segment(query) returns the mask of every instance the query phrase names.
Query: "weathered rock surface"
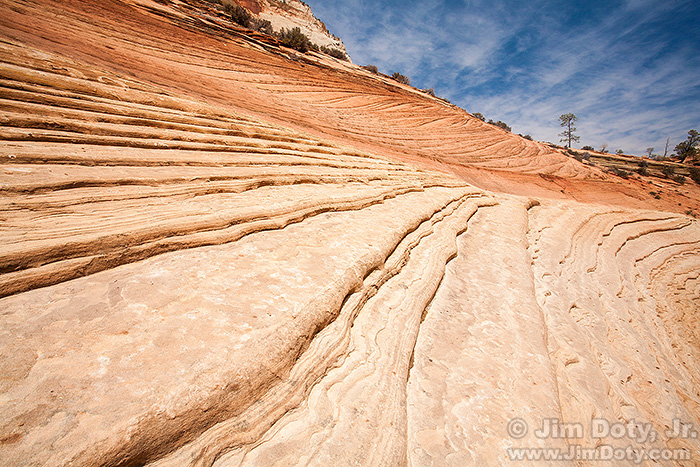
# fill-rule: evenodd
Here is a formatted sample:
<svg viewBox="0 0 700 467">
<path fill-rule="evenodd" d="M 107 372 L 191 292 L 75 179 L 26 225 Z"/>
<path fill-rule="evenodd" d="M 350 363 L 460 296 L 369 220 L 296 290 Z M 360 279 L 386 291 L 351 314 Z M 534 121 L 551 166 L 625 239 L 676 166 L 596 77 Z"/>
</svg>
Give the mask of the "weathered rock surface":
<svg viewBox="0 0 700 467">
<path fill-rule="evenodd" d="M 696 187 L 674 193 L 670 184 L 661 202 L 649 198 L 642 183 L 616 181 L 549 148 L 483 124 L 459 109 L 337 61 L 285 55 L 196 18 L 178 17 L 167 3 L 154 10 L 132 2 L 8 2 L 0 5 L 0 338 L 0 465 L 217 465 L 511 465 L 507 448 L 528 446 L 567 449 L 574 445 L 681 449 L 700 459 L 700 440 L 666 434 L 676 419 L 700 428 L 700 403 L 698 311 L 700 304 L 700 227 L 695 219 L 676 212 L 698 205 Z M 651 424 L 659 435 L 653 439 L 593 439 L 588 429 L 581 438 L 536 437 L 533 430 L 547 419 L 589 426 L 593 419 Z M 530 425 L 524 439 L 509 437 L 509 423 L 518 417 Z M 661 460 L 661 465 L 695 464 Z"/>
<path fill-rule="evenodd" d="M 339 50 L 348 54 L 342 39 L 330 33 L 324 23 L 315 17 L 309 6 L 301 0 L 241 0 L 240 3 L 256 13 L 259 18 L 270 21 L 275 30 L 299 28 L 315 44 Z"/>
</svg>

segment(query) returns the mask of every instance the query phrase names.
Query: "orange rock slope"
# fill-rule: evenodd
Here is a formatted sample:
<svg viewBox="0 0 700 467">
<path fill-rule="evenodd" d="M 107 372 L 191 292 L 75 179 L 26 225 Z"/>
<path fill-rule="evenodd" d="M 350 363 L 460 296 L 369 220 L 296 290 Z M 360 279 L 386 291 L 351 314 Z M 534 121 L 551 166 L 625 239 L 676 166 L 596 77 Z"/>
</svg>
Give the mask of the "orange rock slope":
<svg viewBox="0 0 700 467">
<path fill-rule="evenodd" d="M 4 37 L 111 71 L 159 85 L 167 89 L 283 122 L 312 132 L 376 151 L 413 160 L 515 170 L 519 172 L 555 174 L 565 176 L 596 177 L 591 171 L 535 142 L 526 141 L 473 118 L 461 110 L 382 77 L 375 76 L 346 63 L 298 55 L 292 51 L 269 53 L 258 45 L 232 37 L 204 16 L 182 20 L 178 10 L 165 8 L 157 4 L 149 9 L 112 0 L 93 7 L 82 2 L 44 2 L 40 5 L 23 3 L 14 9 L 5 4 L 2 18 Z M 171 20 L 161 17 L 171 13 Z"/>
<path fill-rule="evenodd" d="M 351 64 L 317 56 L 300 55 L 290 50 L 280 52 L 253 40 L 246 40 L 219 19 L 179 1 L 167 6 L 146 0 L 128 2 L 108 1 L 92 6 L 80 1 L 34 3 L 22 2 L 15 8 L 4 6 L 2 22 L 5 37 L 122 75 L 132 77 L 177 93 L 214 103 L 361 149 L 453 173 L 484 188 L 510 192 L 526 192 L 531 189 L 586 201 L 616 202 L 636 207 L 653 206 L 685 212 L 695 202 L 676 198 L 675 194 L 658 204 L 649 193 L 653 188 L 646 184 L 624 183 L 583 165 L 540 143 L 526 140 L 480 121 L 460 109 L 381 76 L 373 75 Z M 584 183 L 581 191 L 566 181 L 571 179 L 602 180 L 606 183 Z M 491 170 L 499 170 L 495 180 Z M 685 188 L 695 194 L 697 188 Z"/>
<path fill-rule="evenodd" d="M 547 147 L 487 125 L 454 106 L 327 56 L 283 50 L 258 35 L 251 38 L 195 2 L 11 0 L 0 4 L 0 459 L 1 465 L 287 465 L 512 465 L 512 448 L 532 446 L 564 450 L 577 446 L 668 450 L 688 466 L 700 455 L 699 439 L 666 432 L 677 420 L 696 427 L 700 424 L 698 309 L 700 302 L 700 225 L 684 211 L 699 207 L 696 186 L 613 178 Z M 588 430 L 576 439 L 534 436 L 533 428 L 548 419 L 588 426 L 594 419 L 647 425 L 657 436 L 642 439 L 594 438 Z M 523 439 L 508 432 L 513 418 L 531 427 Z M 648 191 L 664 192 L 657 201 Z"/>
</svg>

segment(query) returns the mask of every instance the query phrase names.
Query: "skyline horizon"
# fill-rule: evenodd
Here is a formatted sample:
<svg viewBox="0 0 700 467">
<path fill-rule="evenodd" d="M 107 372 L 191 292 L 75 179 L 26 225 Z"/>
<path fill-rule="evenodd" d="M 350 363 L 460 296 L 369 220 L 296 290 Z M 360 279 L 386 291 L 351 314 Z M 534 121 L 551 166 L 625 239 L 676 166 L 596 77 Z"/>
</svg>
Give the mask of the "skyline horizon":
<svg viewBox="0 0 700 467">
<path fill-rule="evenodd" d="M 608 151 L 643 156 L 651 146 L 656 154 L 662 154 L 668 137 L 670 155 L 677 144 L 686 139 L 688 130 L 700 128 L 700 63 L 694 44 L 700 43 L 700 6 L 688 1 L 660 4 L 647 0 L 619 0 L 612 3 L 595 0 L 584 5 L 550 0 L 537 0 L 525 7 L 512 0 L 437 0 L 417 2 L 350 0 L 339 5 L 327 0 L 307 0 L 314 14 L 327 25 L 330 32 L 342 39 L 353 61 L 359 65 L 375 65 L 386 75 L 398 72 L 409 77 L 413 86 L 420 89 L 434 88 L 437 94 L 470 113 L 482 113 L 486 119 L 506 122 L 516 134 L 531 135 L 535 140 L 560 144 L 558 117 L 569 112 L 576 115 L 581 142 L 575 147 L 608 145 Z"/>
</svg>

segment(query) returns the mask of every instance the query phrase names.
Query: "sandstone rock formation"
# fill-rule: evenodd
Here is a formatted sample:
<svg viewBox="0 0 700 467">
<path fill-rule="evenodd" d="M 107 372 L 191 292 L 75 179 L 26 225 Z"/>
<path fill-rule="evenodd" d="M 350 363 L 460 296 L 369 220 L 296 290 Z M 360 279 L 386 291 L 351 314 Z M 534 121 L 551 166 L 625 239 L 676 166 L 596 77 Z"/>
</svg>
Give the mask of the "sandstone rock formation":
<svg viewBox="0 0 700 467">
<path fill-rule="evenodd" d="M 309 6 L 301 0 L 241 0 L 240 3 L 255 13 L 259 18 L 270 21 L 275 30 L 299 28 L 310 38 L 311 42 L 321 46 L 338 49 L 347 55 L 346 47 L 340 38 L 330 33 L 324 23 L 315 17 Z"/>
<path fill-rule="evenodd" d="M 276 50 L 166 4 L 78 0 L 37 2 L 14 0 L 0 4 L 0 218 L 0 465 L 219 465 L 512 465 L 507 448 L 531 446 L 567 449 L 573 445 L 676 449 L 700 459 L 700 439 L 667 434 L 676 419 L 700 428 L 698 308 L 700 304 L 700 225 L 683 211 L 698 207 L 698 188 L 661 182 L 664 196 L 656 201 L 642 182 L 617 180 L 545 146 L 489 126 L 457 108 L 349 64 Z M 593 419 L 651 424 L 658 436 L 653 439 L 576 438 L 536 437 L 533 429 L 547 419 L 589 426 Z M 521 418 L 531 428 L 522 440 L 508 434 L 509 422 Z M 611 460 L 595 465 L 632 465 Z"/>
</svg>

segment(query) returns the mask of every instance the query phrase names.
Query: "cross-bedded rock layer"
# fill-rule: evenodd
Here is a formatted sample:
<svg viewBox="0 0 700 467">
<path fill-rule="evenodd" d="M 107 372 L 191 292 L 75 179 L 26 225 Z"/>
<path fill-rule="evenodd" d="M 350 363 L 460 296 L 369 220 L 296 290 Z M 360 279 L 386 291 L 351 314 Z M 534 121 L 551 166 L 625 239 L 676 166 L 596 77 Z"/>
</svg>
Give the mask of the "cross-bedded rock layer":
<svg viewBox="0 0 700 467">
<path fill-rule="evenodd" d="M 634 182 L 618 183 L 550 149 L 486 125 L 454 107 L 331 58 L 302 57 L 271 47 L 165 4 L 109 2 L 11 2 L 0 5 L 0 218 L 0 465 L 509 465 L 508 447 L 531 446 L 564 449 L 602 444 L 588 434 L 575 440 L 508 437 L 508 421 L 520 417 L 533 428 L 547 418 L 587 425 L 593 418 L 650 423 L 660 435 L 655 440 L 603 440 L 618 447 L 675 448 L 700 456 L 698 439 L 666 436 L 675 419 L 700 425 L 697 312 L 700 301 L 700 229 L 694 218 L 656 209 Z M 672 199 L 682 203 L 697 203 L 693 189 Z M 608 205 L 579 203 L 572 199 L 610 201 Z"/>
</svg>

